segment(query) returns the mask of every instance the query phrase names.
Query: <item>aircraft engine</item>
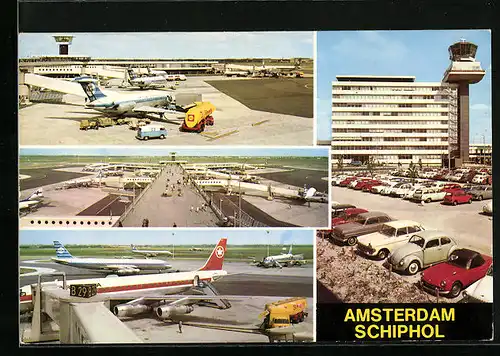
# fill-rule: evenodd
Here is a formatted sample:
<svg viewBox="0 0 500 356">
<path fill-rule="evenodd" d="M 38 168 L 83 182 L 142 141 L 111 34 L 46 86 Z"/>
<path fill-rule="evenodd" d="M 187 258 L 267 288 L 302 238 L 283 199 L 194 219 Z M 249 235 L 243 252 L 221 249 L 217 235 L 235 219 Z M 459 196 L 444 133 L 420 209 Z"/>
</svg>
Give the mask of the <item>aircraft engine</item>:
<svg viewBox="0 0 500 356">
<path fill-rule="evenodd" d="M 119 275 L 131 275 L 140 273 L 140 269 L 135 268 L 131 268 L 129 269 L 120 269 L 115 272 Z"/>
<path fill-rule="evenodd" d="M 161 306 L 156 309 L 156 315 L 161 319 L 168 319 L 176 315 L 188 314 L 192 312 L 194 309 L 194 307 L 189 305 L 169 305 L 165 306 Z"/>
<path fill-rule="evenodd" d="M 118 305 L 113 308 L 113 313 L 118 317 L 127 317 L 135 315 L 144 313 L 150 310 L 150 309 L 151 308 L 146 305 L 141 304 L 135 305 L 128 305 L 124 304 L 122 305 Z"/>
</svg>

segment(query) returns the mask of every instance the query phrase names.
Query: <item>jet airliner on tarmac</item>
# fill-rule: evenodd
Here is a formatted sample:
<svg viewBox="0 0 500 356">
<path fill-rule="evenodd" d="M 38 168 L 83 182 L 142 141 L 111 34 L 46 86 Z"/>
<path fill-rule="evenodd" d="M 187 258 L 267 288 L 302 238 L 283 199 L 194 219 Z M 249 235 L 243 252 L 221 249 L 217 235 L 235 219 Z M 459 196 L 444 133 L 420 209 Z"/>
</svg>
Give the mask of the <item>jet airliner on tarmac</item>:
<svg viewBox="0 0 500 356">
<path fill-rule="evenodd" d="M 51 260 L 57 263 L 74 267 L 112 272 L 121 275 L 126 275 L 137 274 L 144 270 L 150 270 L 163 271 L 172 267 L 164 261 L 160 260 L 144 259 L 132 259 L 110 258 L 85 258 L 73 257 L 65 247 L 58 241 L 54 241 L 54 246 L 56 249 L 56 257 Z"/>
<path fill-rule="evenodd" d="M 172 96 L 167 94 L 131 94 L 103 93 L 97 84 L 97 80 L 89 77 L 79 77 L 72 80 L 79 83 L 82 87 L 88 99 L 85 108 L 93 109 L 109 116 L 116 116 L 120 117 L 129 116 L 137 116 L 149 114 L 159 114 L 162 118 L 166 113 L 179 114 L 179 110 L 173 103 Z"/>
<path fill-rule="evenodd" d="M 167 255 L 172 255 L 172 252 L 165 250 L 139 250 L 133 245 L 131 245 L 131 249 L 133 253 L 136 253 L 144 255 L 147 257 L 155 257 L 158 255 L 166 254 Z"/>
<path fill-rule="evenodd" d="M 25 211 L 36 207 L 42 203 L 43 196 L 43 192 L 42 188 L 38 188 L 38 189 L 25 199 L 19 201 L 19 210 L 21 211 Z"/>
<path fill-rule="evenodd" d="M 304 258 L 302 254 L 294 255 L 292 253 L 292 249 L 293 245 L 291 245 L 289 249 L 288 253 L 282 253 L 279 255 L 269 256 L 265 257 L 262 261 L 256 263 L 257 266 L 262 267 L 277 267 L 282 268 L 283 265 L 288 266 L 299 265 L 304 263 Z"/>
<path fill-rule="evenodd" d="M 223 268 L 224 257 L 226 250 L 227 238 L 221 238 L 205 263 L 200 269 L 194 271 L 170 273 L 154 274 L 139 276 L 112 277 L 75 280 L 71 280 L 71 284 L 95 284 L 99 295 L 105 295 L 115 299 L 130 300 L 129 302 L 115 306 L 113 311 L 116 316 L 130 316 L 143 313 L 154 309 L 159 318 L 165 319 L 175 314 L 183 314 L 190 313 L 193 309 L 192 304 L 196 304 L 205 299 L 211 300 L 218 299 L 214 294 L 210 296 L 204 295 L 180 296 L 174 301 L 167 304 L 165 300 L 170 295 L 187 291 L 197 287 L 204 288 L 209 287 L 209 283 L 219 279 L 228 274 Z M 20 309 L 22 313 L 33 310 L 32 285 L 25 285 L 20 290 Z M 41 286 L 63 286 L 63 281 L 43 282 Z M 230 308 L 230 303 L 225 305 Z M 65 287 L 69 288 L 69 284 Z"/>
</svg>

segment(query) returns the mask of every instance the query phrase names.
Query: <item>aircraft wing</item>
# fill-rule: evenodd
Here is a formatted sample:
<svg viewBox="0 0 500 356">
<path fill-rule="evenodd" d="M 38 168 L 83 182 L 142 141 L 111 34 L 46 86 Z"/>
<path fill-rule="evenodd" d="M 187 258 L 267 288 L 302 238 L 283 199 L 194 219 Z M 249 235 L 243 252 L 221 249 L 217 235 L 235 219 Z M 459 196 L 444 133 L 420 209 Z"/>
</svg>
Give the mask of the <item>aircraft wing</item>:
<svg viewBox="0 0 500 356">
<path fill-rule="evenodd" d="M 104 266 L 104 268 L 109 270 L 116 271 L 120 271 L 124 272 L 127 271 L 132 272 L 136 272 L 141 269 L 133 265 L 124 265 L 114 264 L 112 265 L 108 265 Z"/>
<path fill-rule="evenodd" d="M 175 114 L 180 115 L 184 113 L 174 110 L 172 110 L 158 107 L 146 106 L 139 106 L 141 107 L 137 107 L 132 110 L 134 112 L 144 113 L 149 114 L 147 113 L 164 114 Z"/>
</svg>

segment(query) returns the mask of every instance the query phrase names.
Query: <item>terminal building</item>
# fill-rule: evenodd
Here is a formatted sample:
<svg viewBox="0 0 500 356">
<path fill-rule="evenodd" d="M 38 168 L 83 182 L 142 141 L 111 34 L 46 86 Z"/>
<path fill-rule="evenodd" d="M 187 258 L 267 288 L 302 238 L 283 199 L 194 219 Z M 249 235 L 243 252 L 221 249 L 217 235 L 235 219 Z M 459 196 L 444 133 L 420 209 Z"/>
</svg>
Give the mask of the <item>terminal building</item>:
<svg viewBox="0 0 500 356">
<path fill-rule="evenodd" d="M 426 166 L 444 166 L 457 167 L 469 161 L 469 84 L 479 82 L 485 73 L 475 59 L 477 46 L 463 40 L 449 47 L 451 64 L 446 71 L 442 82 L 417 82 L 415 76 L 354 76 L 338 75 L 332 85 L 332 164 L 342 157 L 346 163 L 353 161 L 366 162 L 370 159 L 380 163 L 408 166 L 412 162 L 416 164 L 421 163 Z"/>
</svg>

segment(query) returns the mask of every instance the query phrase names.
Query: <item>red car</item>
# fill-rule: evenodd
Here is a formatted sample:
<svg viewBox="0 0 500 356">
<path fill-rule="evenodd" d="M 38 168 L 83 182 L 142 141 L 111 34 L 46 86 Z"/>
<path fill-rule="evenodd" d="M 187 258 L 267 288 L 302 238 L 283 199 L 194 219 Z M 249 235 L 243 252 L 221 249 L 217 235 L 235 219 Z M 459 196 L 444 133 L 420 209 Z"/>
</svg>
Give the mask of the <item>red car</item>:
<svg viewBox="0 0 500 356">
<path fill-rule="evenodd" d="M 440 263 L 429 268 L 426 271 L 422 272 L 420 284 L 423 289 L 435 295 L 437 290 L 440 295 L 446 295 L 451 298 L 457 297 L 462 290 L 485 276 L 492 263 L 492 257 L 480 253 L 469 249 L 456 249 L 450 256 L 447 262 Z"/>
<path fill-rule="evenodd" d="M 367 210 L 360 208 L 349 208 L 344 211 L 342 215 L 339 215 L 339 216 L 332 219 L 332 227 L 335 226 L 350 222 L 351 221 L 355 218 L 356 218 L 358 214 L 368 212 Z"/>
<path fill-rule="evenodd" d="M 356 190 L 362 190 L 366 185 L 371 183 L 373 181 L 370 179 L 364 179 L 360 181 L 359 181 L 354 188 Z"/>
<path fill-rule="evenodd" d="M 445 204 L 451 204 L 455 206 L 458 204 L 467 203 L 471 204 L 473 199 L 473 195 L 469 194 L 462 190 L 452 190 L 454 191 L 450 191 L 446 194 L 442 203 Z"/>
<path fill-rule="evenodd" d="M 350 182 L 356 179 L 356 177 L 349 177 L 339 183 L 339 186 L 345 187 L 349 185 Z"/>
<path fill-rule="evenodd" d="M 371 188 L 376 185 L 380 185 L 381 183 L 381 182 L 377 180 L 373 180 L 368 182 L 363 186 L 362 191 L 367 192 L 371 191 Z"/>
<path fill-rule="evenodd" d="M 442 190 L 443 191 L 447 192 L 451 192 L 457 190 L 461 190 L 461 185 L 457 184 L 445 184 Z"/>
</svg>

